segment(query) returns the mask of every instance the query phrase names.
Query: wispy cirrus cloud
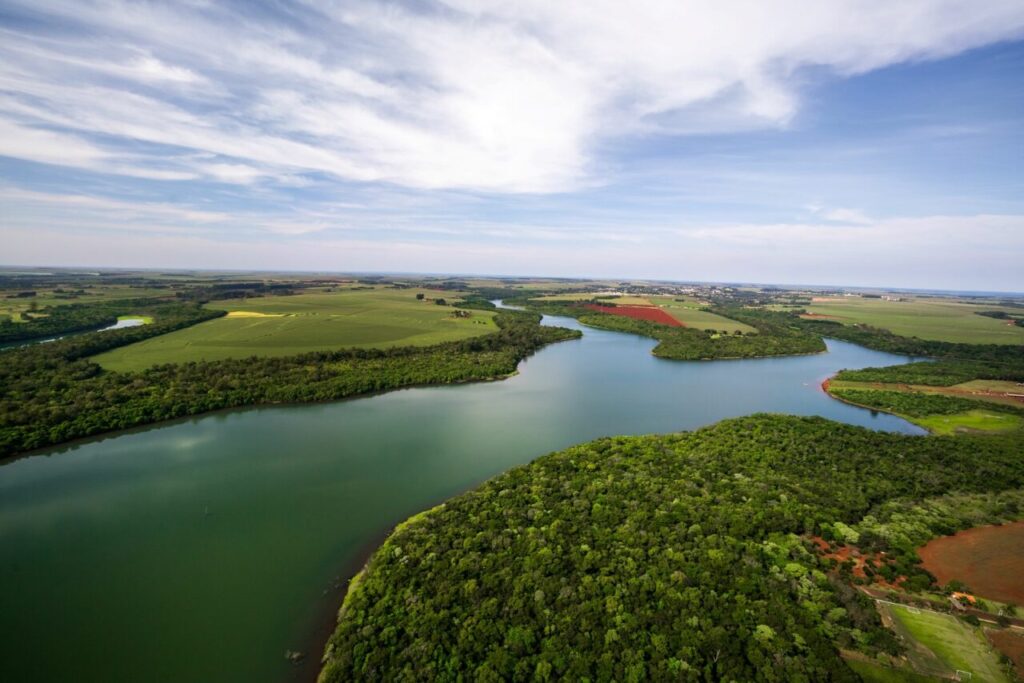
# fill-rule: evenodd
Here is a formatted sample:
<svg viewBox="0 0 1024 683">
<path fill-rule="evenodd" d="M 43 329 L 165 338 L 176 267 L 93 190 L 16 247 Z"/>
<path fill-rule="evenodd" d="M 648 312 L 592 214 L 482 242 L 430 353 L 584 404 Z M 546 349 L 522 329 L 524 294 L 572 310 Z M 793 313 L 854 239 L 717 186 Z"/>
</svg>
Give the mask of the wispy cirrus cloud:
<svg viewBox="0 0 1024 683">
<path fill-rule="evenodd" d="M 847 76 L 906 61 L 934 59 L 1022 34 L 1024 6 L 1014 1 L 910 0 L 898 3 L 828 2 L 671 2 L 494 2 L 461 0 L 413 5 L 312 2 L 272 9 L 237 4 L 38 1 L 9 3 L 8 12 L 32 19 L 5 30 L 0 50 L 0 122 L 13 134 L 0 136 L 0 154 L 51 164 L 64 163 L 147 177 L 197 177 L 238 184 L 314 171 L 348 181 L 514 193 L 566 191 L 606 181 L 607 165 L 600 146 L 615 138 L 656 133 L 693 134 L 786 126 L 801 109 L 802 70 L 821 67 Z M 112 160 L 138 142 L 156 146 L 130 165 Z M 69 151 L 63 160 L 51 152 L 59 135 Z M 213 163 L 195 164 L 187 153 L 214 154 Z M 40 144 L 22 144 L 13 138 L 34 136 Z"/>
</svg>

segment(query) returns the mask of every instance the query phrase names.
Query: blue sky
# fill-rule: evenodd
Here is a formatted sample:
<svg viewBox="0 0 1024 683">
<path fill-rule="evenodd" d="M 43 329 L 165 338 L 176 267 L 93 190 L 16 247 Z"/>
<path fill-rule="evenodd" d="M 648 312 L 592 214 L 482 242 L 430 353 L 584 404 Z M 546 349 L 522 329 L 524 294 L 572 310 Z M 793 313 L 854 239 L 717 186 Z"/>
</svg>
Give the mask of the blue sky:
<svg viewBox="0 0 1024 683">
<path fill-rule="evenodd" d="M 446 2 L 143 3 L 9 0 L 0 7 L 0 264 L 39 265 L 484 273 L 886 286 L 1024 291 L 1024 7 L 1020 0 L 843 2 Z"/>
</svg>

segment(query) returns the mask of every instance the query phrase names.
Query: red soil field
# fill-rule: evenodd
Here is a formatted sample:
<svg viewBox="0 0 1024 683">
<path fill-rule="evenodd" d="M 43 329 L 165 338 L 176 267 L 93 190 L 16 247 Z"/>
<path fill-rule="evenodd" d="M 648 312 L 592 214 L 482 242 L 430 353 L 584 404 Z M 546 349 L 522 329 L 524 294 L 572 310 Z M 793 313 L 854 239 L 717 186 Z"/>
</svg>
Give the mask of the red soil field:
<svg viewBox="0 0 1024 683">
<path fill-rule="evenodd" d="M 585 304 L 585 308 L 604 313 L 638 319 L 674 327 L 684 327 L 685 325 L 660 308 L 653 306 L 603 306 L 595 304 Z"/>
<path fill-rule="evenodd" d="M 1007 630 L 1003 630 L 999 631 L 986 629 L 985 634 L 991 643 L 995 646 L 997 650 L 1011 659 L 1018 676 L 1024 675 L 1024 636 Z"/>
<path fill-rule="evenodd" d="M 959 532 L 954 535 L 934 539 L 918 550 L 925 569 L 935 575 L 941 585 L 956 579 L 966 584 L 971 592 L 984 598 L 1017 605 L 1024 604 L 1024 582 L 1021 578 L 1024 574 L 1024 522 L 1016 522 L 999 526 L 978 527 Z"/>
</svg>

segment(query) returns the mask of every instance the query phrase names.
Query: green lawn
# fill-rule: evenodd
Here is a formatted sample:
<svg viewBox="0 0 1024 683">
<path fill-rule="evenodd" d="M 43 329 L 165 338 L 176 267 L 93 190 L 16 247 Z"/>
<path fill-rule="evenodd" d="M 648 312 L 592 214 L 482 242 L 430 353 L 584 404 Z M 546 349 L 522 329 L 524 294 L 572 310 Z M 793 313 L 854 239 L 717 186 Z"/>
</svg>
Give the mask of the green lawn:
<svg viewBox="0 0 1024 683">
<path fill-rule="evenodd" d="M 991 310 L 1016 311 L 995 305 L 974 305 L 952 301 L 929 299 L 913 299 L 906 301 L 891 301 L 853 297 L 839 297 L 823 300 L 816 300 L 806 309 L 809 313 L 826 316 L 844 323 L 863 323 L 886 329 L 903 336 L 915 336 L 923 339 L 970 343 L 1024 344 L 1024 328 L 1009 324 L 1005 321 L 978 315 L 976 311 Z"/>
<path fill-rule="evenodd" d="M 935 415 L 907 418 L 936 434 L 949 435 L 964 431 L 972 431 L 996 433 L 1016 430 L 1024 426 L 1024 419 L 1016 415 L 979 409 L 950 415 Z"/>
<path fill-rule="evenodd" d="M 856 659 L 848 659 L 847 663 L 854 672 L 858 674 L 864 683 L 930 683 L 937 680 L 936 678 L 919 674 L 903 669 L 896 669 L 872 662 Z"/>
<path fill-rule="evenodd" d="M 897 632 L 910 640 L 908 658 L 919 672 L 937 675 L 936 666 L 944 667 L 949 675 L 958 670 L 970 672 L 972 683 L 1010 683 L 1001 668 L 998 657 L 984 637 L 980 629 L 971 627 L 953 616 L 925 610 L 910 611 L 906 606 L 881 605 L 893 619 Z"/>
<path fill-rule="evenodd" d="M 435 304 L 428 299 L 447 296 L 441 292 L 411 289 L 354 290 L 219 301 L 211 302 L 209 308 L 230 311 L 227 316 L 98 355 L 94 359 L 109 370 L 132 371 L 158 364 L 254 356 L 282 356 L 350 347 L 381 348 L 409 345 L 428 345 L 450 340 L 462 339 L 496 331 L 492 312 L 473 310 L 470 318 L 454 318 L 454 308 Z M 428 300 L 416 301 L 417 292 L 423 292 Z"/>
</svg>

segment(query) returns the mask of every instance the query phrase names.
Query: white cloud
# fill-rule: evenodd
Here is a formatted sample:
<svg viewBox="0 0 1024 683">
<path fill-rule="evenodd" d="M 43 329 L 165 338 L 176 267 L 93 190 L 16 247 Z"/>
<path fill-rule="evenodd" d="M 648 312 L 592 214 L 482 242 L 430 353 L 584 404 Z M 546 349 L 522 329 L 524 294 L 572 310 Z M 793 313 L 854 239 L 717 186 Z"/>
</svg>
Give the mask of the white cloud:
<svg viewBox="0 0 1024 683">
<path fill-rule="evenodd" d="M 494 192 L 558 192 L 601 181 L 607 171 L 598 150 L 617 136 L 664 132 L 680 134 L 788 125 L 801 108 L 801 69 L 819 66 L 847 76 L 906 61 L 937 58 L 1023 34 L 1024 5 L 1016 0 L 908 0 L 892 3 L 851 0 L 703 1 L 652 0 L 627 4 L 616 0 L 507 2 L 456 0 L 413 8 L 351 0 L 341 3 L 312 3 L 288 25 L 264 20 L 246 4 L 167 3 L 35 1 L 23 4 L 35 15 L 78 27 L 72 33 L 5 29 L 0 47 L 0 113 L 14 118 L 24 141 L 4 140 L 1 154 L 44 162 L 143 175 L 145 163 L 111 161 L 119 145 L 150 144 L 148 177 L 199 177 L 244 184 L 311 171 L 353 181 L 384 181 L 416 188 L 456 188 Z M 217 157 L 199 161 L 196 152 Z"/>
</svg>

